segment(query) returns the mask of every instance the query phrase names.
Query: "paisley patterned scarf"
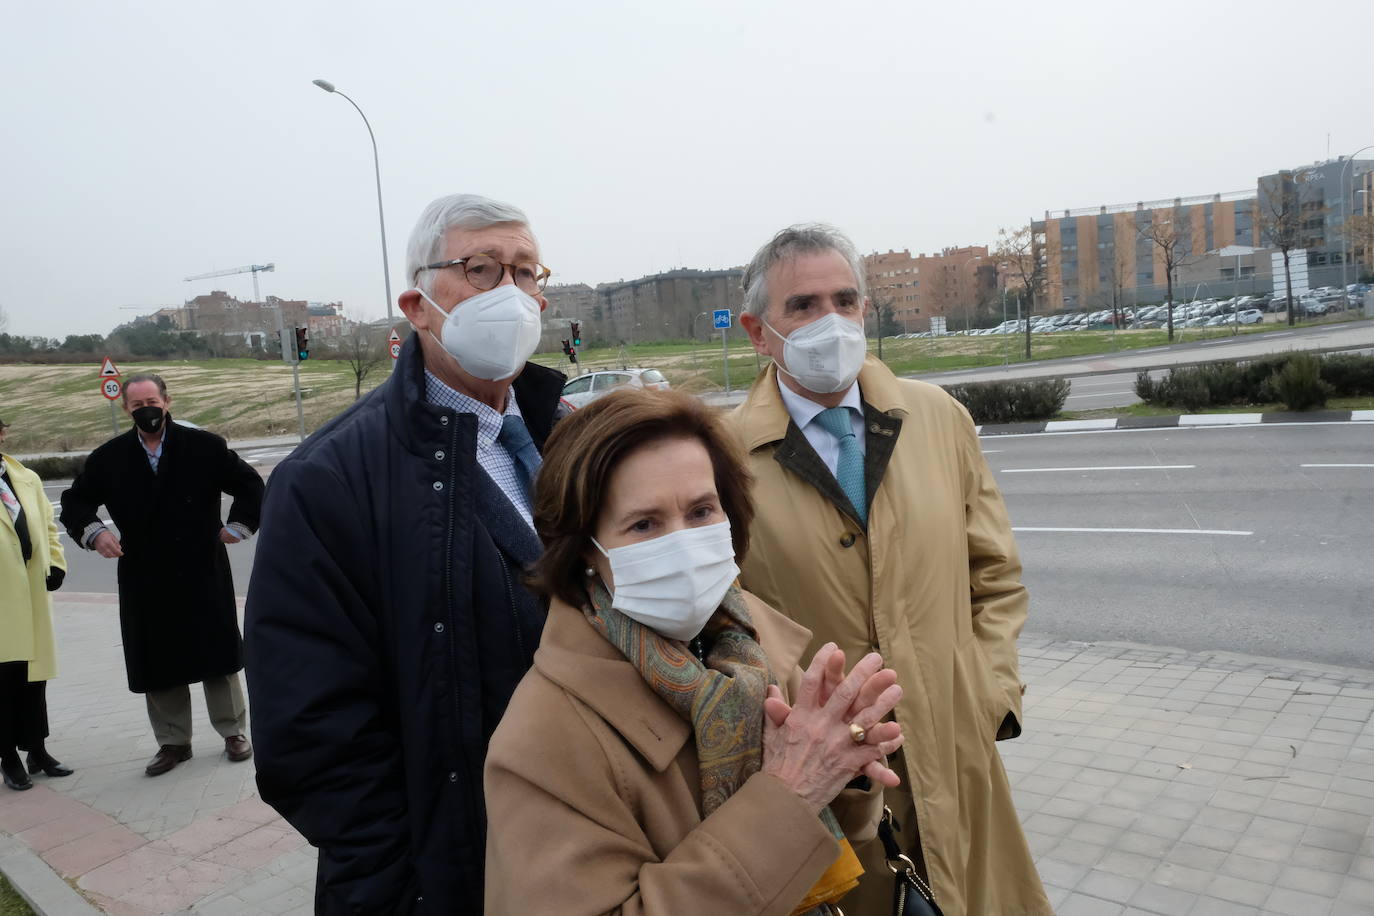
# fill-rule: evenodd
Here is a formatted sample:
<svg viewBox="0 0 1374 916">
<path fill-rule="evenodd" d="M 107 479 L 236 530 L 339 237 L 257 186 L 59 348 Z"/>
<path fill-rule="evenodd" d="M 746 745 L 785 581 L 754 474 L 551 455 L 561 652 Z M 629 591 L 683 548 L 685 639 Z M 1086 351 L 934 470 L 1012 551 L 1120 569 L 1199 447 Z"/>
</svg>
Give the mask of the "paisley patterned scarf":
<svg viewBox="0 0 1374 916">
<path fill-rule="evenodd" d="M 703 663 L 685 643 L 667 638 L 611 607 L 611 596 L 599 581 L 589 582 L 591 605 L 582 609 L 590 624 L 635 666 L 651 689 L 691 724 L 699 759 L 703 816 L 709 816 L 762 767 L 763 704 L 769 684 L 776 684 L 740 591 L 732 586 L 700 636 L 708 648 Z M 818 915 L 831 912 L 830 906 L 855 886 L 862 869 L 828 806 L 819 817 L 841 845 L 841 855 L 793 913 Z"/>
</svg>

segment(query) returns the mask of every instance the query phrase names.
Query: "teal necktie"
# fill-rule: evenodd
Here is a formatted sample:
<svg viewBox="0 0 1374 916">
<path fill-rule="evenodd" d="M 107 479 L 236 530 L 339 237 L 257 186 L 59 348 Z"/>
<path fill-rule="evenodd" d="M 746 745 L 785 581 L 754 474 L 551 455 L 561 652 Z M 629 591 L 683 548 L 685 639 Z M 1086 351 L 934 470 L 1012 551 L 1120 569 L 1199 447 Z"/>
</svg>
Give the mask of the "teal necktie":
<svg viewBox="0 0 1374 916">
<path fill-rule="evenodd" d="M 867 513 L 864 460 L 863 453 L 853 431 L 849 409 L 845 407 L 833 407 L 821 411 L 814 419 L 838 441 L 839 454 L 836 471 L 836 479 L 854 507 L 861 522 L 866 525 Z"/>
<path fill-rule="evenodd" d="M 512 457 L 524 485 L 527 496 L 533 501 L 533 484 L 538 471 L 542 463 L 542 459 L 522 418 L 513 414 L 505 414 L 502 419 L 502 428 L 497 438 Z"/>
</svg>

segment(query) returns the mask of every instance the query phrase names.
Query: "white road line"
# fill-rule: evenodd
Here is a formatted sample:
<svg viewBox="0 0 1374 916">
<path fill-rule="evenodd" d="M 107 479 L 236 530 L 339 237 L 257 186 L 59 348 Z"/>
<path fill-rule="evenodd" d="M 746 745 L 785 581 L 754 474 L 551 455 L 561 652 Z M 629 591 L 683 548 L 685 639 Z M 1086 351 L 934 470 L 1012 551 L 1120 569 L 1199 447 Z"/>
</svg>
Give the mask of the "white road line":
<svg viewBox="0 0 1374 916">
<path fill-rule="evenodd" d="M 1306 463 L 1299 466 L 1303 468 L 1374 468 L 1374 463 Z"/>
<path fill-rule="evenodd" d="M 1000 453 L 1004 450 L 983 450 L 983 454 L 995 454 Z"/>
<path fill-rule="evenodd" d="M 1071 472 L 1084 471 L 1118 471 L 1141 470 L 1166 470 L 1195 469 L 1196 465 L 1160 465 L 1138 466 L 1107 466 L 1073 467 L 1027 468 L 1002 469 L 1001 473 Z"/>
<path fill-rule="evenodd" d="M 1254 531 L 1211 529 L 1166 529 L 1144 528 L 1098 528 L 1076 527 L 1026 527 L 1014 526 L 1012 531 L 1019 532 L 1080 533 L 1100 534 L 1105 533 L 1193 535 L 1236 536 L 1252 536 Z"/>
</svg>

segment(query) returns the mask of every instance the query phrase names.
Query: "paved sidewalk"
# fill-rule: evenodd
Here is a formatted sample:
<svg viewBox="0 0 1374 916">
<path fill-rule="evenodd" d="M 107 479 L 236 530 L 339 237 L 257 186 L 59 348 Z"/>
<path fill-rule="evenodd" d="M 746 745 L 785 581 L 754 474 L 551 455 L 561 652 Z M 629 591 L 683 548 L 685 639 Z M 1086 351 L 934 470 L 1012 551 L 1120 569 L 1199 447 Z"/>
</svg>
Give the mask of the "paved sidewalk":
<svg viewBox="0 0 1374 916">
<path fill-rule="evenodd" d="M 1065 916 L 1224 916 L 1237 913 L 1300 916 L 1374 914 L 1374 672 L 1213 653 L 1194 653 L 1120 644 L 1089 644 L 1025 637 L 1021 645 L 1026 694 L 1024 736 L 1001 745 L 1030 843 L 1057 912 Z M 60 593 L 56 613 L 62 673 L 49 687 L 53 753 L 78 771 L 68 779 L 44 779 L 30 792 L 0 794 L 0 845 L 21 843 L 105 912 L 127 916 L 187 912 L 223 916 L 312 912 L 314 851 L 255 796 L 252 763 L 229 764 L 196 693 L 195 758 L 156 780 L 142 774 L 153 747 L 142 698 L 126 691 L 113 596 Z M 0 854 L 0 868 L 18 858 Z"/>
</svg>

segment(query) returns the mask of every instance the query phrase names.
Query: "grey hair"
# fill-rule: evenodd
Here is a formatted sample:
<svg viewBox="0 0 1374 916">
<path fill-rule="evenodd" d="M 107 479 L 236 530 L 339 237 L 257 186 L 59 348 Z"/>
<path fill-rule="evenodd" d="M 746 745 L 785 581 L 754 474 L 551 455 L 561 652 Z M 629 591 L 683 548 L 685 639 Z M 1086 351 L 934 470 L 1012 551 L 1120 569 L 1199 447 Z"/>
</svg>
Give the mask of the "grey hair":
<svg viewBox="0 0 1374 916">
<path fill-rule="evenodd" d="M 146 382 L 151 382 L 155 383 L 163 400 L 168 400 L 168 391 L 165 382 L 159 375 L 152 373 L 138 373 L 128 378 L 123 384 L 121 391 L 122 401 L 127 405 L 128 398 L 127 391 L 132 384 Z"/>
<path fill-rule="evenodd" d="M 766 274 L 775 265 L 802 255 L 836 251 L 845 259 L 854 275 L 861 301 L 867 294 L 865 273 L 862 259 L 852 241 L 836 227 L 820 223 L 795 224 L 779 232 L 758 250 L 744 271 L 741 283 L 744 293 L 744 311 L 758 318 L 764 318 L 768 305 Z"/>
<path fill-rule="evenodd" d="M 517 207 L 474 194 L 453 194 L 435 200 L 426 207 L 415 224 L 407 242 L 406 277 L 410 285 L 427 293 L 432 292 L 432 278 L 422 268 L 443 258 L 447 232 L 453 228 L 475 230 L 503 224 L 518 224 L 529 230 L 529 222 L 525 213 Z"/>
</svg>

